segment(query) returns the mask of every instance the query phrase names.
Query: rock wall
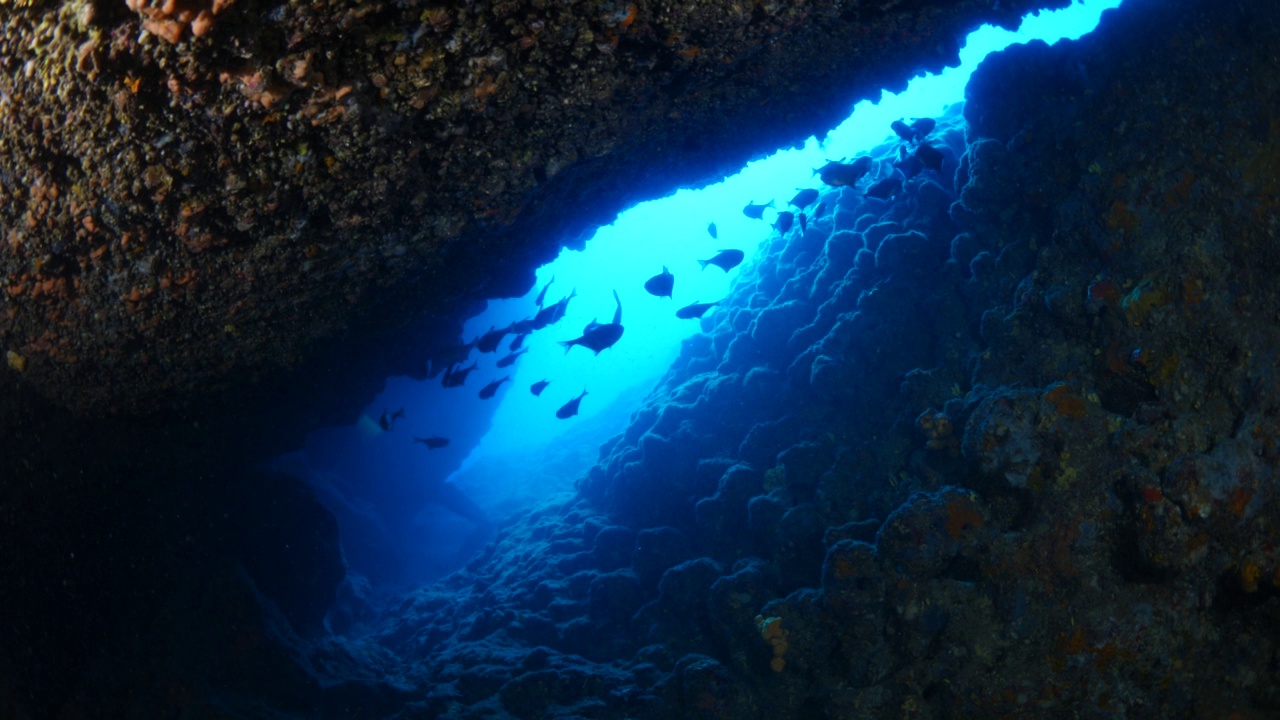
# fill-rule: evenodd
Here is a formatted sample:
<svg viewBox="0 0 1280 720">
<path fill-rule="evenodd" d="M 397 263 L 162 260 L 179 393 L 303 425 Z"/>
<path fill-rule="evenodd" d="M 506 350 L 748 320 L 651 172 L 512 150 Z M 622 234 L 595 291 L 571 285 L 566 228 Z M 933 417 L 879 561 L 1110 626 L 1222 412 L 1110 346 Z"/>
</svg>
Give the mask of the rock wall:
<svg viewBox="0 0 1280 720">
<path fill-rule="evenodd" d="M 925 169 L 887 203 L 847 189 L 829 191 L 806 229 L 775 237 L 764 256 L 685 348 L 666 380 L 581 482 L 578 498 L 531 515 L 464 573 L 419 597 L 378 638 L 413 662 L 420 685 L 437 688 L 419 711 L 451 717 L 771 717 L 1267 717 L 1280 711 L 1272 632 L 1280 607 L 1280 557 L 1276 557 L 1279 304 L 1273 282 L 1277 82 L 1271 50 L 1280 35 L 1280 17 L 1267 6 L 1137 2 L 1107 15 L 1098 33 L 1079 43 L 1013 48 L 984 62 L 969 89 L 962 122 L 943 121 L 930 140 L 945 156 L 941 174 Z M 895 153 L 882 147 L 882 173 Z"/>
<path fill-rule="evenodd" d="M 384 348 L 387 333 L 410 330 L 420 316 L 447 319 L 446 341 L 483 298 L 522 294 L 538 264 L 635 201 L 717 178 L 756 155 L 829 127 L 856 101 L 954 58 L 960 37 L 979 22 L 1011 22 L 1046 0 L 853 3 L 825 0 L 804 5 L 516 0 L 476 3 L 226 0 L 161 3 L 148 0 L 12 0 L 0 20 L 0 351 L 7 353 L 6 384 L 18 381 L 81 413 L 164 413 L 231 392 L 253 407 L 262 380 L 309 393 L 291 377 L 308 361 Z M 362 366 L 368 378 L 419 370 L 425 357 L 413 352 Z"/>
<path fill-rule="evenodd" d="M 526 515 L 463 572 L 402 602 L 391 619 L 364 641 L 297 641 L 237 583 L 205 581 L 203 593 L 172 593 L 142 640 L 113 647 L 87 674 L 64 679 L 64 709 L 143 706 L 153 714 L 253 715 L 268 705 L 283 714 L 471 718 L 1136 717 L 1270 717 L 1280 712 L 1275 659 L 1278 592 L 1276 465 L 1280 458 L 1274 232 L 1277 203 L 1277 15 L 1268 5 L 1131 0 L 1082 43 L 1015 48 L 986 61 L 971 84 L 963 118 L 944 118 L 931 140 L 943 155 L 942 172 L 922 171 L 888 202 L 848 189 L 829 192 L 807 226 L 774 238 L 762 260 L 704 325 L 626 433 L 607 444 L 576 496 Z M 317 582 L 285 602 L 304 623 L 330 569 L 323 555 L 294 563 Z M 0 684 L 0 707 L 37 707 L 16 688 Z M 173 638 L 197 637 L 203 652 L 193 661 Z M 885 147 L 878 172 L 887 174 L 894 147 Z"/>
</svg>

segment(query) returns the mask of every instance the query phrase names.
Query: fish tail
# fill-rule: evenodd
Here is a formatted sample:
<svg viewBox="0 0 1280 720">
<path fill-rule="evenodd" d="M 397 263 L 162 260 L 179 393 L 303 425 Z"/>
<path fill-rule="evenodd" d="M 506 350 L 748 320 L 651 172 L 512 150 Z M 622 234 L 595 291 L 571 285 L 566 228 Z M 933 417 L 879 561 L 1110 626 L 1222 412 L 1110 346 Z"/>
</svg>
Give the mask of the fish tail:
<svg viewBox="0 0 1280 720">
<path fill-rule="evenodd" d="M 576 341 L 572 340 L 570 341 L 559 341 L 561 345 L 565 347 L 565 353 L 567 354 L 572 347 L 576 344 Z"/>
<path fill-rule="evenodd" d="M 701 265 L 701 269 L 705 270 L 706 267 L 709 263 L 709 261 L 700 260 L 696 261 Z"/>
</svg>

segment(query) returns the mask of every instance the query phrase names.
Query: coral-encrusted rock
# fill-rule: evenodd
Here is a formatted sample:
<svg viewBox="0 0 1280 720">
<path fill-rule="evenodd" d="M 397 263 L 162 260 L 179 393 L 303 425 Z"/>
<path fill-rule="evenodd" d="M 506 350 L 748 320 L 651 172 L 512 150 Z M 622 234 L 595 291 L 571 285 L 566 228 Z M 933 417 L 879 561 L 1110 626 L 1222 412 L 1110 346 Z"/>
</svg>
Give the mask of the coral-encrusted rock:
<svg viewBox="0 0 1280 720">
<path fill-rule="evenodd" d="M 754 715 L 756 711 L 751 695 L 746 690 L 741 679 L 720 663 L 709 657 L 691 654 L 681 659 L 677 666 L 675 676 L 666 693 L 673 705 L 685 709 L 678 717 L 683 719 L 706 718 L 716 720 L 729 720 Z"/>
<path fill-rule="evenodd" d="M 1043 451 L 1036 437 L 1036 426 L 1039 419 L 1040 403 L 1038 395 L 1033 392 L 1007 391 L 988 395 L 973 412 L 966 426 L 962 446 L 965 457 L 977 462 L 983 472 L 999 477 L 1014 487 L 1025 486 Z"/>
<path fill-rule="evenodd" d="M 746 13 L 739 6 L 702 2 L 674 6 L 643 0 L 607 8 L 590 3 L 380 4 L 353 2 L 250 4 L 233 0 L 80 0 L 67 4 L 22 0 L 0 14 L 0 57 L 6 60 L 0 158 L 7 179 L 0 205 L 0 288 L 8 311 L 0 315 L 0 347 L 23 358 L 22 382 L 62 405 L 91 413 L 169 411 L 225 401 L 271 407 L 251 386 L 264 378 L 308 393 L 313 384 L 295 371 L 306 359 L 340 358 L 344 370 L 373 342 L 396 349 L 370 377 L 419 371 L 423 354 L 386 340 L 429 309 L 449 338 L 483 293 L 517 294 L 532 281 L 532 266 L 635 201 L 722 176 L 756 155 L 836 124 L 853 100 L 955 59 L 961 36 L 978 22 L 1010 23 L 1029 10 L 1064 0 L 930 1 L 914 7 L 853 13 L 835 0 L 796 7 L 779 3 Z M 238 407 L 227 411 L 240 423 L 256 414 Z M 436 359 L 447 364 L 451 349 L 434 348 Z M 491 262 L 495 247 L 512 262 Z"/>
<path fill-rule="evenodd" d="M 977 495 L 957 488 L 946 488 L 935 494 L 918 494 L 887 518 L 876 539 L 876 549 L 886 566 L 903 575 L 916 578 L 927 578 L 939 575 L 959 557 L 974 560 L 982 539 L 989 530 L 986 511 Z"/>
<path fill-rule="evenodd" d="M 683 532 L 671 527 L 647 528 L 637 535 L 632 560 L 634 572 L 643 586 L 651 593 L 656 591 L 659 581 L 667 570 L 690 558 L 689 543 Z"/>
</svg>

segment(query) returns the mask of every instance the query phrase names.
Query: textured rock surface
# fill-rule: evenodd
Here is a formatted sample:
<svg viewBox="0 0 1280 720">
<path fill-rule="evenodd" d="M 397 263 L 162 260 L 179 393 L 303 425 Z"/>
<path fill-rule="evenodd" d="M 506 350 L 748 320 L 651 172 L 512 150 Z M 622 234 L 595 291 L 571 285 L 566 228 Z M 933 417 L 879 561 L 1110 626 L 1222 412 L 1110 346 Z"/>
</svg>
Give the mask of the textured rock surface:
<svg viewBox="0 0 1280 720">
<path fill-rule="evenodd" d="M 522 292 L 535 264 L 635 199 L 717 177 L 751 157 L 831 125 L 856 100 L 954 57 L 960 35 L 981 21 L 1010 21 L 1046 0 L 853 3 L 590 2 L 514 1 L 475 3 L 219 0 L 159 4 L 143 0 L 15 1 L 0 17 L 0 351 L 13 353 L 5 370 L 62 405 L 89 412 L 172 410 L 231 388 L 241 392 L 265 375 L 285 383 L 284 373 L 331 347 L 363 348 L 424 313 L 457 323 L 478 299 Z M 390 362 L 400 373 L 420 368 L 422 354 Z"/>
<path fill-rule="evenodd" d="M 74 507 L 37 485 L 5 486 L 0 508 L 37 508 L 60 521 L 48 536 L 27 532 L 28 556 L 69 585 L 31 586 L 24 556 L 5 552 L 4 608 L 51 606 L 67 616 L 60 625 L 8 624 L 18 656 L 0 655 L 0 709 L 73 716 L 90 708 L 144 708 L 150 716 L 280 714 L 474 718 L 1154 717 L 1265 718 L 1280 713 L 1274 630 L 1280 610 L 1280 505 L 1275 484 L 1280 442 L 1275 231 L 1280 79 L 1273 71 L 1280 19 L 1267 5 L 1132 0 L 1085 43 L 1017 48 L 989 60 L 975 77 L 963 117 L 944 121 L 932 141 L 944 154 L 943 173 L 921 172 L 889 203 L 844 188 L 825 196 L 829 211 L 773 241 L 727 302 L 713 311 L 626 433 L 607 443 L 576 497 L 527 515 L 460 574 L 407 600 L 367 643 L 296 642 L 273 613 L 258 610 L 250 585 L 215 562 L 227 531 L 197 474 L 183 444 L 165 444 L 167 425 L 105 443 L 95 433 L 39 472 L 74 478 Z M 274 599 L 304 625 L 332 567 L 322 548 L 255 565 L 304 573 L 309 591 Z M 133 514 L 86 527 L 74 520 L 127 490 Z M 44 643 L 92 641 L 96 650 L 76 664 Z M 102 484 L 82 469 L 106 458 L 112 479 L 142 473 L 127 484 Z M 303 522 L 254 536 L 263 544 L 307 536 Z M 55 700 L 30 696 L 32 676 L 59 690 Z M 272 495 L 306 518 L 305 501 L 280 490 Z M 150 441 L 158 448 L 141 466 L 124 460 Z M 23 439 L 73 430 L 25 426 Z"/>
<path fill-rule="evenodd" d="M 513 717 L 794 718 L 821 717 L 1269 717 L 1280 711 L 1272 628 L 1280 611 L 1277 548 L 1277 295 L 1265 278 L 1274 275 L 1276 78 L 1270 51 L 1280 34 L 1280 16 L 1269 8 L 1188 2 L 1172 14 L 1165 3 L 1135 1 L 1084 43 L 1016 48 L 987 61 L 970 88 L 963 135 L 943 122 L 932 141 L 948 156 L 941 174 L 921 173 L 890 203 L 836 190 L 825 197 L 833 211 L 780 238 L 689 343 L 664 383 L 582 483 L 578 500 L 532 515 L 466 572 L 419 598 L 381 637 L 414 663 L 421 683 L 444 688 L 424 710 L 478 718 L 496 705 Z M 631 562 L 597 553 L 606 537 L 636 540 Z M 468 683 L 470 660 L 485 666 L 486 685 Z"/>
</svg>

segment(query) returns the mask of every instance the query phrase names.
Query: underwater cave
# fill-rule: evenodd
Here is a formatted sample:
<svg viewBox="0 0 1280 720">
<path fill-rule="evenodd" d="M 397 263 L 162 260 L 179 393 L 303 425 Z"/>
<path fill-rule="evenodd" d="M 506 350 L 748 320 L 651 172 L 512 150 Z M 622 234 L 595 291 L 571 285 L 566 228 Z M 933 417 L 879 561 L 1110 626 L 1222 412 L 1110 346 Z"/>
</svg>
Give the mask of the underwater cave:
<svg viewBox="0 0 1280 720">
<path fill-rule="evenodd" d="M 1280 496 L 1280 294 L 1270 279 L 1278 221 L 1280 10 L 1262 2 L 1067 0 L 758 3 L 556 2 L 17 0 L 0 18 L 0 582 L 0 717 L 677 719 L 1090 717 L 1265 718 L 1280 715 Z"/>
</svg>

